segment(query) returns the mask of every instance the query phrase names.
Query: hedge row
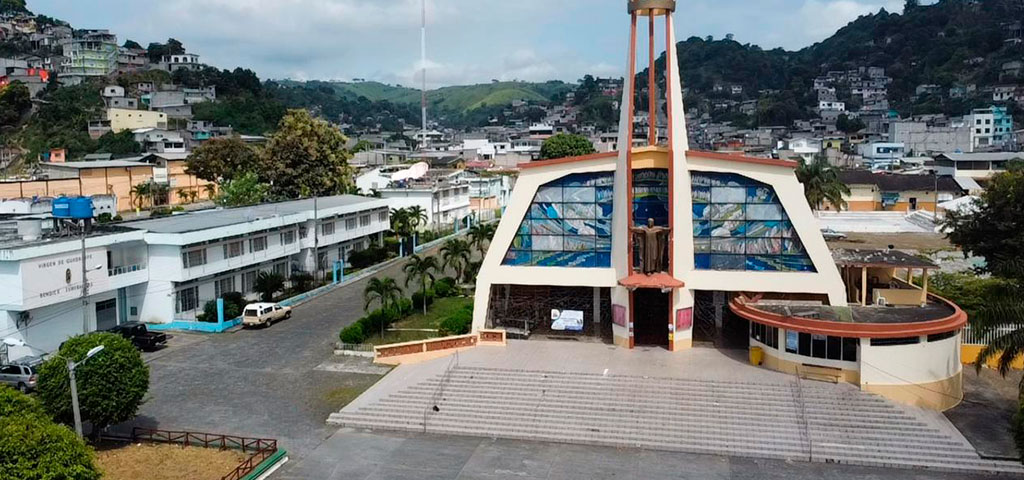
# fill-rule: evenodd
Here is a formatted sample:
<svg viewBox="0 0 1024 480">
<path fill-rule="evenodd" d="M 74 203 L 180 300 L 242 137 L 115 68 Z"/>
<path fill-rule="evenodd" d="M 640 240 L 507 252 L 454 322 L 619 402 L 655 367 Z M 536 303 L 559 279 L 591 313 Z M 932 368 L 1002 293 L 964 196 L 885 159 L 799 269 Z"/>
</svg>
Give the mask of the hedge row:
<svg viewBox="0 0 1024 480">
<path fill-rule="evenodd" d="M 399 300 L 397 308 L 378 309 L 373 311 L 342 330 L 339 335 L 340 341 L 345 344 L 360 344 L 365 342 L 367 338 L 379 334 L 382 330 L 386 330 L 394 323 L 407 317 L 415 310 L 423 309 L 424 296 L 422 292 L 415 292 L 411 298 L 403 298 Z M 442 335 L 451 335 L 468 333 L 472 320 L 472 307 L 466 312 L 461 310 L 451 317 L 442 321 L 440 328 Z M 451 297 L 461 294 L 454 278 L 444 277 L 434 282 L 433 287 L 426 290 L 426 306 L 431 305 L 436 298 L 444 298 Z"/>
</svg>

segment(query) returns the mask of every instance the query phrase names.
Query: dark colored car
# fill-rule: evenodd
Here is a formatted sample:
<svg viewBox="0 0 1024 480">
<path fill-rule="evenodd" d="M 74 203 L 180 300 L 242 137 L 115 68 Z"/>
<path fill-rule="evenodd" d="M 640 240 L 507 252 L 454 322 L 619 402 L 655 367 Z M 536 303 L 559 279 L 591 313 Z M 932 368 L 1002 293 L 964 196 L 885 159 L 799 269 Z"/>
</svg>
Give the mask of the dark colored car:
<svg viewBox="0 0 1024 480">
<path fill-rule="evenodd" d="M 138 349 L 146 351 L 151 351 L 165 346 L 169 337 L 164 333 L 148 331 L 145 325 L 139 322 L 127 322 L 111 328 L 106 332 L 118 334 L 132 342 Z"/>
</svg>

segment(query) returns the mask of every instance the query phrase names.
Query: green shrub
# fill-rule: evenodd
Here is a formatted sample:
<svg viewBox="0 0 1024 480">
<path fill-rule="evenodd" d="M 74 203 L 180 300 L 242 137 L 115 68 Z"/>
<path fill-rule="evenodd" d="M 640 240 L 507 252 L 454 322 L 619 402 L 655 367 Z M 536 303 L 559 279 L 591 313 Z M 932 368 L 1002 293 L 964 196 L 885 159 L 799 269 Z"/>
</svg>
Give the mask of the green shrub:
<svg viewBox="0 0 1024 480">
<path fill-rule="evenodd" d="M 73 431 L 42 416 L 0 416 L 0 470 L 5 480 L 32 480 L 53 479 L 76 480 L 95 480 L 101 477 L 94 463 L 94 452 Z"/>
<path fill-rule="evenodd" d="M 166 207 L 158 207 L 151 210 L 149 217 L 152 218 L 160 218 L 170 216 L 172 215 L 172 210 Z"/>
<path fill-rule="evenodd" d="M 402 298 L 398 300 L 398 310 L 399 316 L 403 318 L 411 314 L 413 310 L 414 306 L 412 300 L 407 298 Z"/>
<path fill-rule="evenodd" d="M 468 305 L 441 321 L 439 326 L 440 334 L 444 336 L 468 334 L 471 329 L 472 323 L 473 308 L 472 305 Z"/>
<path fill-rule="evenodd" d="M 224 300 L 224 319 L 227 321 L 241 316 L 244 308 L 247 303 L 241 293 L 235 292 L 226 292 L 222 297 Z M 197 318 L 199 321 L 204 322 L 216 323 L 218 321 L 216 304 L 216 300 L 212 300 L 205 303 L 203 311 Z"/>
<path fill-rule="evenodd" d="M 133 419 L 149 388 L 149 368 L 131 342 L 117 334 L 98 332 L 70 338 L 60 348 L 58 354 L 42 364 L 39 369 L 38 396 L 45 408 L 57 422 L 71 424 L 73 419 L 68 372 L 65 359 L 81 361 L 89 350 L 101 344 L 105 349 L 75 369 L 80 408 L 83 419 L 91 422 L 95 433 L 113 424 Z"/>
<path fill-rule="evenodd" d="M 356 251 L 349 254 L 346 267 L 350 267 L 359 269 L 369 267 L 387 260 L 391 255 L 389 250 L 385 247 L 372 246 L 360 251 Z"/>
<path fill-rule="evenodd" d="M 363 327 L 362 323 L 356 322 L 341 330 L 339 337 L 341 342 L 347 344 L 360 344 L 364 342 L 366 338 L 362 327 Z"/>
<path fill-rule="evenodd" d="M 0 418 L 18 415 L 23 416 L 39 416 L 49 419 L 42 405 L 34 398 L 4 385 L 0 385 Z"/>
<path fill-rule="evenodd" d="M 424 297 L 422 293 L 418 291 L 412 294 L 412 303 L 415 309 L 422 309 L 424 304 Z M 433 288 L 428 288 L 426 291 L 426 305 L 428 306 L 432 304 L 435 298 L 435 294 Z"/>
<path fill-rule="evenodd" d="M 433 286 L 433 290 L 437 298 L 446 298 L 455 296 L 460 293 L 455 279 L 451 277 L 445 277 L 436 281 Z"/>
<path fill-rule="evenodd" d="M 362 330 L 368 336 L 375 335 L 391 326 L 396 321 L 400 319 L 399 313 L 394 310 L 390 309 L 378 309 L 371 312 L 357 322 L 362 323 Z"/>
<path fill-rule="evenodd" d="M 96 219 L 98 224 L 102 224 L 109 223 L 113 221 L 113 216 L 110 212 L 106 212 L 99 214 Z"/>
<path fill-rule="evenodd" d="M 293 293 L 298 294 L 304 293 L 312 289 L 313 277 L 310 273 L 300 272 L 292 275 L 289 279 L 291 283 Z"/>
</svg>

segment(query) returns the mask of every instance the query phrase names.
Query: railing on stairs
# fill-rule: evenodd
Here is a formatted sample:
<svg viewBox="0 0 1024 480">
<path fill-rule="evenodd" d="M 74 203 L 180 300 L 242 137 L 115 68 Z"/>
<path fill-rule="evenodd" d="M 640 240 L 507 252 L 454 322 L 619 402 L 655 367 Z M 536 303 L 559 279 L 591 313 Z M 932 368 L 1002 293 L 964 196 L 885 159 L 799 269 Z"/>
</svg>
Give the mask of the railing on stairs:
<svg viewBox="0 0 1024 480">
<path fill-rule="evenodd" d="M 800 425 L 804 437 L 806 441 L 807 448 L 808 462 L 813 462 L 813 451 L 812 440 L 809 429 L 809 424 L 806 411 L 806 404 L 803 395 L 801 376 L 799 372 L 795 375 L 796 381 L 794 384 L 795 390 L 795 398 L 799 408 L 798 412 Z"/>
<path fill-rule="evenodd" d="M 439 413 L 440 409 L 439 404 L 443 398 L 444 390 L 450 379 L 452 371 L 459 366 L 459 352 L 456 350 L 454 355 L 451 357 L 438 385 L 432 395 L 429 404 L 424 408 L 423 419 L 423 432 L 427 434 L 428 428 L 428 419 L 431 413 Z"/>
</svg>

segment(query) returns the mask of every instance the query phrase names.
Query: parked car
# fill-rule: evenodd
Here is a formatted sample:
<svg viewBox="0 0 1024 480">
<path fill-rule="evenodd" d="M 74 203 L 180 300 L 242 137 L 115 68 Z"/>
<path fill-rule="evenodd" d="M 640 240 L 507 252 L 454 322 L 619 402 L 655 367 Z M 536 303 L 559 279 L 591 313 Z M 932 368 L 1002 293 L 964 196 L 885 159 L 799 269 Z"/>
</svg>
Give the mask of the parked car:
<svg viewBox="0 0 1024 480">
<path fill-rule="evenodd" d="M 0 384 L 5 384 L 24 393 L 28 393 L 36 388 L 38 377 L 33 367 L 25 365 L 16 364 L 0 365 Z"/>
<path fill-rule="evenodd" d="M 821 232 L 823 236 L 826 241 L 833 241 L 844 240 L 848 237 L 843 233 L 842 233 L 830 228 L 822 228 Z"/>
<path fill-rule="evenodd" d="M 268 326 L 275 322 L 291 317 L 291 308 L 272 303 L 256 303 L 247 305 L 243 311 L 243 318 L 242 322 L 244 326 Z"/>
<path fill-rule="evenodd" d="M 150 332 L 145 325 L 139 322 L 127 322 L 106 330 L 107 332 L 118 334 L 131 341 L 136 348 L 146 351 L 151 351 L 165 346 L 169 336 L 160 332 Z"/>
</svg>

